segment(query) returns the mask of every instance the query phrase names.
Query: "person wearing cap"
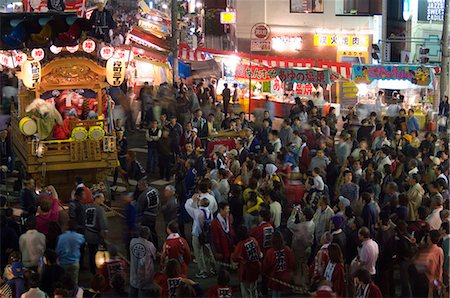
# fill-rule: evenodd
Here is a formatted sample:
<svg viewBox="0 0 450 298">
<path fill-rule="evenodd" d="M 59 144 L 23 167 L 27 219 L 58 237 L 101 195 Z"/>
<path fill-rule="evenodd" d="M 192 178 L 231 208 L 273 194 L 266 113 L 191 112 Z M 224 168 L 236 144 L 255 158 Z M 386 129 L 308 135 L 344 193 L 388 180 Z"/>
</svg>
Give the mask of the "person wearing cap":
<svg viewBox="0 0 450 298">
<path fill-rule="evenodd" d="M 202 141 L 200 137 L 198 135 L 198 130 L 197 128 L 193 128 L 191 133 L 192 135 L 192 143 L 193 149 L 202 148 Z"/>
<path fill-rule="evenodd" d="M 12 291 L 12 294 L 15 294 L 14 298 L 19 298 L 23 295 L 22 294 L 26 292 L 25 284 L 23 275 L 24 271 L 24 267 L 21 261 L 16 261 L 6 267 L 4 271 L 4 278 L 6 279 L 6 283 Z"/>
<path fill-rule="evenodd" d="M 340 248 L 343 255 L 346 255 L 346 248 L 347 244 L 346 235 L 342 229 L 344 225 L 345 220 L 344 216 L 340 215 L 334 215 L 330 220 L 330 228 L 331 234 L 333 238 L 332 243 L 336 243 Z"/>
<path fill-rule="evenodd" d="M 95 274 L 96 272 L 95 256 L 99 248 L 99 245 L 104 243 L 106 237 L 108 232 L 108 227 L 106 215 L 104 208 L 102 207 L 105 199 L 102 193 L 99 192 L 94 194 L 94 202 L 91 204 L 87 204 L 85 210 L 85 230 L 84 235 L 88 246 L 89 258 L 89 266 L 91 274 Z"/>
</svg>

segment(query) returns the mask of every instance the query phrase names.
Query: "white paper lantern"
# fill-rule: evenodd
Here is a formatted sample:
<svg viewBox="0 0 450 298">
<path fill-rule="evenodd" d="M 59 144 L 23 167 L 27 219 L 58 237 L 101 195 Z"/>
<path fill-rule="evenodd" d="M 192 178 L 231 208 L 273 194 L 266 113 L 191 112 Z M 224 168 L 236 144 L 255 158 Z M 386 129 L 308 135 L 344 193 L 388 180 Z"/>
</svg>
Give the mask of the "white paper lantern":
<svg viewBox="0 0 450 298">
<path fill-rule="evenodd" d="M 83 50 L 87 53 L 91 53 L 95 50 L 96 46 L 95 41 L 91 39 L 87 39 L 83 42 L 82 46 Z"/>
<path fill-rule="evenodd" d="M 114 48 L 113 47 L 106 46 L 102 48 L 101 48 L 100 52 L 100 56 L 105 60 L 107 60 L 113 57 L 114 52 Z"/>
<path fill-rule="evenodd" d="M 41 48 L 37 48 L 32 50 L 31 55 L 34 59 L 34 60 L 39 61 L 40 61 L 44 58 L 45 54 L 44 50 Z"/>
<path fill-rule="evenodd" d="M 22 65 L 21 74 L 21 78 L 25 86 L 30 89 L 34 89 L 41 79 L 41 65 L 39 61 L 33 60 L 28 60 Z"/>
<path fill-rule="evenodd" d="M 58 47 L 54 45 L 53 45 L 51 46 L 50 47 L 50 51 L 54 54 L 58 54 L 62 51 L 62 47 Z"/>
<path fill-rule="evenodd" d="M 67 51 L 71 53 L 76 53 L 74 52 L 78 51 L 79 47 L 79 45 L 76 45 L 74 46 L 66 46 Z"/>
<path fill-rule="evenodd" d="M 22 52 L 19 52 L 14 55 L 14 64 L 17 66 L 22 66 L 27 60 L 27 56 L 26 54 Z"/>
<path fill-rule="evenodd" d="M 125 61 L 121 59 L 113 58 L 112 58 L 107 61 L 106 68 L 106 78 L 108 83 L 112 86 L 119 86 L 123 83 L 125 76 L 126 68 Z"/>
<path fill-rule="evenodd" d="M 133 52 L 131 50 L 121 49 L 116 49 L 114 53 L 113 57 L 124 60 L 126 62 L 133 60 L 134 56 Z"/>
</svg>

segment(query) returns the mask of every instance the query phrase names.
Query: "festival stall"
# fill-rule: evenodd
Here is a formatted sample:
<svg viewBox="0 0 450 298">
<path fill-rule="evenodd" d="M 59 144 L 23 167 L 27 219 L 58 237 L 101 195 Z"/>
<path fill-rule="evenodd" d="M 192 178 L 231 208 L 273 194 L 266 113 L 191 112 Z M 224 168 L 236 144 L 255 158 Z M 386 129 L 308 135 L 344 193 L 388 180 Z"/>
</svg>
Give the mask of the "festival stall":
<svg viewBox="0 0 450 298">
<path fill-rule="evenodd" d="M 56 187 L 63 197 L 69 198 L 75 176 L 82 176 L 89 185 L 102 181 L 111 170 L 117 166 L 116 138 L 112 118 L 113 103 L 105 90 L 110 86 L 120 86 L 124 80 L 127 60 L 126 51 L 105 46 L 92 39 L 86 39 L 76 46 L 70 47 L 34 49 L 29 53 L 18 51 L 5 51 L 0 53 L 0 60 L 4 63 L 18 66 L 19 91 L 17 104 L 12 106 L 12 115 L 11 119 L 13 147 L 26 172 L 30 174 L 41 187 L 50 183 Z"/>
<path fill-rule="evenodd" d="M 350 73 L 349 69 L 349 65 L 345 65 L 344 71 L 322 61 L 323 69 L 329 69 L 333 79 L 328 82 L 314 83 L 307 80 L 301 81 L 292 81 L 288 80 L 282 81 L 278 75 L 278 69 L 300 69 L 305 72 L 309 69 L 313 71 L 315 63 L 314 59 L 303 59 L 253 55 L 245 53 L 226 52 L 213 49 L 200 48 L 201 51 L 211 54 L 214 58 L 222 67 L 223 76 L 219 81 L 217 88 L 217 93 L 221 95 L 223 88 L 223 84 L 227 82 L 232 94 L 238 93 L 236 97 L 240 104 L 246 111 L 250 109 L 252 111 L 256 109 L 268 109 L 275 117 L 284 117 L 288 115 L 291 108 L 295 102 L 294 97 L 300 97 L 304 103 L 311 99 L 317 106 L 322 106 L 327 102 L 337 106 L 335 98 L 332 94 L 332 85 L 340 79 L 349 77 Z M 250 81 L 252 86 L 251 95 L 251 99 L 249 102 L 249 87 Z M 342 75 L 343 71 L 346 75 Z"/>
<path fill-rule="evenodd" d="M 415 114 L 419 120 L 420 127 L 423 128 L 426 122 L 426 115 L 432 112 L 433 108 L 432 104 L 436 82 L 434 67 L 418 65 L 354 65 L 352 69 L 352 79 L 358 87 L 358 101 L 356 107 L 359 118 L 365 118 L 370 112 L 375 111 L 380 114 L 384 114 L 393 117 L 398 114 L 400 108 L 411 109 L 415 110 Z M 400 102 L 395 94 L 400 94 L 404 96 L 404 100 Z M 378 91 L 384 91 L 384 98 L 378 95 Z"/>
</svg>

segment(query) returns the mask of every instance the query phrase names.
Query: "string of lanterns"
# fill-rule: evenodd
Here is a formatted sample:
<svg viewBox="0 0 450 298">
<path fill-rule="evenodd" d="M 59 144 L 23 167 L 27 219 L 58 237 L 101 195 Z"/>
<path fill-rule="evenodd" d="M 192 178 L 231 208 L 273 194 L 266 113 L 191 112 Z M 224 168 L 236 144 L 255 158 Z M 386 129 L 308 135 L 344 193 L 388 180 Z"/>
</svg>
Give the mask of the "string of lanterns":
<svg viewBox="0 0 450 298">
<path fill-rule="evenodd" d="M 41 62 L 45 57 L 45 51 L 41 48 L 36 48 L 31 51 L 30 56 L 23 52 L 14 50 L 8 51 L 0 51 L 0 64 L 9 68 L 21 67 L 21 70 L 18 76 L 23 82 L 26 87 L 33 90 L 40 81 L 41 75 Z M 115 48 L 111 46 L 102 46 L 99 51 L 99 55 L 102 59 L 107 61 L 106 66 L 106 81 L 112 86 L 117 86 L 121 85 L 125 78 L 126 68 L 127 62 L 133 60 L 134 56 L 133 52 L 130 50 L 119 48 Z M 49 48 L 52 53 L 56 55 L 60 53 L 65 49 L 68 52 L 72 54 L 80 50 L 80 45 L 61 47 L 57 47 L 53 45 Z M 91 53 L 95 51 L 97 47 L 96 42 L 91 39 L 86 39 L 81 44 L 81 49 L 87 53 Z"/>
</svg>

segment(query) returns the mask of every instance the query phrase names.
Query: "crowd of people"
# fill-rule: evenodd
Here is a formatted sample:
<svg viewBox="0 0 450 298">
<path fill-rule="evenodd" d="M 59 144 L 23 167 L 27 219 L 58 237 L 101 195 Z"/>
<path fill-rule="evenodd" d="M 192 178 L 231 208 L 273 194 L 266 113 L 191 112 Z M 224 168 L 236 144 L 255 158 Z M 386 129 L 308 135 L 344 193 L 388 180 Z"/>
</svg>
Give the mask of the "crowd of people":
<svg viewBox="0 0 450 298">
<path fill-rule="evenodd" d="M 110 231 L 105 209 L 106 187 L 84 185 L 82 177 L 77 178 L 68 209 L 61 205 L 56 190 L 51 186 L 41 189 L 38 195 L 32 178 L 24 179 L 20 197 L 20 223 L 5 197 L 1 196 L 1 268 L 3 276 L 0 294 L 16 297 L 199 297 L 266 296 L 279 297 L 287 292 L 315 297 L 429 297 L 448 294 L 449 266 L 449 168 L 447 131 L 421 133 L 414 110 L 400 110 L 397 117 L 391 118 L 373 113 L 360 123 L 353 109 L 340 120 L 332 107 L 326 114 L 311 101 L 304 104 L 298 99 L 285 120 L 273 119 L 267 110 L 250 119 L 231 102 L 225 107 L 217 100 L 213 82 L 203 81 L 196 85 L 162 86 L 155 95 L 147 83 L 139 95 L 144 114 L 141 121 L 147 145 L 147 163 L 143 166 L 133 151 L 129 151 L 127 138 L 131 132 L 130 122 L 125 119 L 116 122 L 119 164 L 113 184 L 121 177 L 131 192 L 119 196 L 123 203 L 124 231 Z M 123 234 L 127 257 L 119 256 L 117 243 L 107 243 L 110 232 Z M 219 131 L 233 139 L 233 146 L 218 145 L 211 149 L 211 140 Z M 79 271 L 85 266 L 93 275 L 90 287 L 82 289 L 79 285 Z M 149 185 L 150 178 L 166 179 L 169 184 L 162 190 Z M 161 105 L 165 94 L 173 95 L 176 105 Z M 204 288 L 203 279 L 217 277 L 216 286 Z M 166 231 L 156 229 L 157 219 L 162 214 Z M 223 96 L 229 103 L 234 96 L 225 85 Z M 232 287 L 231 276 L 236 273 L 241 288 Z M 136 189 L 128 185 L 129 180 L 137 180 Z M 193 270 L 194 259 L 198 270 Z"/>
</svg>

